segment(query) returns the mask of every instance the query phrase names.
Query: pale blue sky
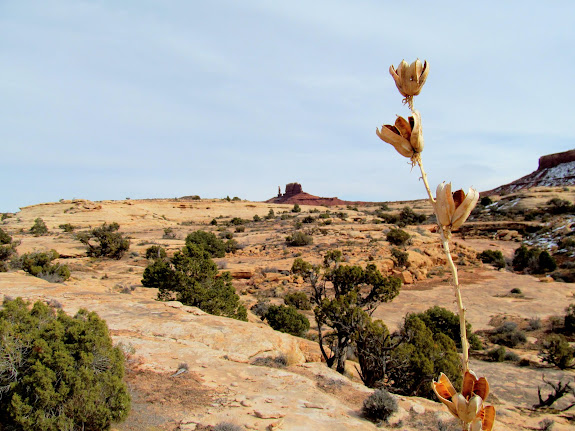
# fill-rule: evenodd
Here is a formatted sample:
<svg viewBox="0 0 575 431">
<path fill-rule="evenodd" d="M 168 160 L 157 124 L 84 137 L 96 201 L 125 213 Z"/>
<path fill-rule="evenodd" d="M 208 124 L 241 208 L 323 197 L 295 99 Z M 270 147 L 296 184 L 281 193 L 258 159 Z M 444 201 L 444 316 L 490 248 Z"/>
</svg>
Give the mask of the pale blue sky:
<svg viewBox="0 0 575 431">
<path fill-rule="evenodd" d="M 423 158 L 432 186 L 447 179 L 456 187 L 472 186 L 484 191 L 535 171 L 539 156 L 574 148 L 575 3 L 571 1 L 437 1 L 211 0 L 207 1 L 161 0 L 54 1 L 0 0 L 0 212 L 63 198 L 107 199 L 172 197 L 195 194 L 205 197 L 237 196 L 256 201 L 272 197 L 288 182 L 300 181 L 307 192 L 326 197 L 378 201 L 422 198 L 426 195 L 417 174 L 393 148 L 376 138 L 375 128 L 409 113 L 388 72 L 389 65 L 418 58 L 430 62 L 430 76 L 415 105 L 422 115 L 425 144 Z"/>
</svg>

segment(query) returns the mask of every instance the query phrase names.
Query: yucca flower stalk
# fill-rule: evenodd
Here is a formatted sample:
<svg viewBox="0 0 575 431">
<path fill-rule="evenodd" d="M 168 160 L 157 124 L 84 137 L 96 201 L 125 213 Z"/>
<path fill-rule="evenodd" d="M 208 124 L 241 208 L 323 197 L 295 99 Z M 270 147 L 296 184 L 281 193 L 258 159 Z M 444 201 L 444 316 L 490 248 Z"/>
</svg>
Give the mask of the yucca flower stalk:
<svg viewBox="0 0 575 431">
<path fill-rule="evenodd" d="M 392 64 L 389 70 L 403 99 L 404 104 L 408 105 L 412 114 L 407 120 L 399 116 L 393 125 L 384 125 L 375 131 L 379 138 L 393 146 L 401 155 L 410 159 L 412 166 L 418 165 L 427 194 L 438 222 L 438 230 L 447 261 L 451 271 L 459 318 L 462 350 L 462 370 L 464 380 L 462 391 L 457 393 L 443 372 L 438 381 L 433 383 L 433 388 L 440 399 L 449 409 L 452 414 L 460 419 L 464 430 L 483 431 L 490 431 L 493 426 L 495 411 L 492 405 L 484 408 L 483 403 L 489 391 L 486 378 L 477 379 L 473 372 L 469 370 L 469 345 L 466 332 L 465 310 L 462 299 L 457 268 L 452 257 L 449 244 L 452 230 L 458 229 L 465 221 L 477 203 L 480 194 L 471 187 L 466 195 L 461 189 L 452 194 L 450 183 L 441 183 L 436 190 L 436 197 L 434 198 L 424 169 L 421 155 L 424 145 L 420 112 L 414 109 L 413 97 L 419 94 L 428 76 L 429 66 L 426 61 L 422 64 L 419 59 L 410 65 L 404 59 L 396 69 Z"/>
</svg>

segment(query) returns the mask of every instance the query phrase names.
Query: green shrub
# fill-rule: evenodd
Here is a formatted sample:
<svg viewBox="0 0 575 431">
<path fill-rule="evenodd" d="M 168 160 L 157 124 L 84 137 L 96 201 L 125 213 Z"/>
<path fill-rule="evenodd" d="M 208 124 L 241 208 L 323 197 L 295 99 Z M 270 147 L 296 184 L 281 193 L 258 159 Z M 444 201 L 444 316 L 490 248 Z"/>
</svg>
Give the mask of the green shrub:
<svg viewBox="0 0 575 431">
<path fill-rule="evenodd" d="M 235 217 L 231 219 L 229 223 L 234 226 L 238 226 L 242 225 L 247 222 L 243 219 L 238 217 Z"/>
<path fill-rule="evenodd" d="M 75 226 L 74 226 L 69 223 L 65 223 L 67 224 L 60 224 L 59 227 L 61 229 L 65 232 L 68 233 L 72 232 L 75 230 Z"/>
<path fill-rule="evenodd" d="M 284 303 L 288 306 L 292 306 L 300 310 L 311 310 L 311 304 L 308 297 L 304 292 L 299 291 L 297 292 L 289 293 L 284 296 Z"/>
<path fill-rule="evenodd" d="M 164 232 L 162 238 L 165 239 L 177 239 L 176 232 L 174 232 L 173 228 L 169 227 L 165 228 L 164 227 Z"/>
<path fill-rule="evenodd" d="M 521 247 L 515 250 L 513 262 L 513 266 L 516 271 L 523 271 L 538 274 L 554 271 L 557 267 L 555 260 L 547 251 L 542 251 L 535 247 L 530 249 L 523 245 Z"/>
<path fill-rule="evenodd" d="M 392 350 L 386 367 L 392 392 L 408 396 L 419 396 L 435 400 L 435 395 L 431 387 L 431 381 L 441 372 L 446 374 L 455 387 L 459 387 L 462 380 L 460 368 L 460 359 L 455 344 L 451 338 L 441 333 L 433 334 L 421 319 L 413 315 L 408 315 L 405 320 L 400 332 L 404 341 Z"/>
<path fill-rule="evenodd" d="M 185 305 L 195 306 L 208 313 L 247 321 L 247 313 L 245 307 L 241 304 L 233 286 L 231 276 L 228 271 L 218 275 L 218 268 L 211 258 L 211 254 L 199 245 L 191 242 L 178 251 L 171 259 L 156 260 L 145 268 L 141 285 L 148 287 L 159 288 L 158 299 L 163 300 L 176 300 L 181 302 Z"/>
<path fill-rule="evenodd" d="M 0 349 L 2 361 L 0 369 L 0 387 L 3 393 L 0 405 L 0 421 L 2 429 L 30 431 L 45 430 L 84 430 L 88 431 L 109 430 L 113 422 L 119 422 L 127 417 L 130 409 L 130 398 L 127 385 L 122 381 L 125 371 L 123 351 L 113 345 L 105 322 L 94 313 L 82 309 L 72 318 L 60 310 L 56 313 L 52 308 L 40 302 L 35 303 L 30 311 L 28 304 L 19 298 L 12 301 L 5 300 L 0 313 Z"/>
<path fill-rule="evenodd" d="M 297 231 L 292 234 L 286 237 L 286 244 L 289 246 L 302 246 L 309 245 L 313 243 L 313 237 L 301 231 Z"/>
<path fill-rule="evenodd" d="M 299 204 L 295 203 L 291 211 L 294 213 L 298 213 L 301 212 L 301 208 L 300 208 Z"/>
<path fill-rule="evenodd" d="M 313 216 L 309 215 L 302 219 L 302 223 L 309 224 L 314 222 L 315 220 L 315 218 Z"/>
<path fill-rule="evenodd" d="M 399 217 L 398 215 L 385 213 L 378 212 L 377 216 L 381 219 L 382 219 L 384 223 L 391 224 L 399 224 Z"/>
<path fill-rule="evenodd" d="M 7 272 L 9 269 L 9 262 L 12 257 L 16 255 L 15 248 L 13 244 L 9 244 L 5 245 L 0 245 L 0 272 Z"/>
<path fill-rule="evenodd" d="M 167 257 L 166 251 L 162 246 L 158 245 L 153 245 L 147 249 L 145 255 L 147 260 L 148 259 L 163 259 Z"/>
<path fill-rule="evenodd" d="M 406 244 L 410 240 L 410 236 L 408 233 L 401 229 L 392 228 L 387 234 L 386 237 L 387 241 L 393 245 L 402 246 Z"/>
<path fill-rule="evenodd" d="M 240 233 L 245 232 L 245 226 L 243 225 L 239 226 L 236 226 L 235 231 L 236 233 Z"/>
<path fill-rule="evenodd" d="M 391 255 L 397 266 L 401 267 L 405 267 L 408 265 L 409 259 L 409 254 L 395 247 L 391 247 Z"/>
<path fill-rule="evenodd" d="M 214 218 L 213 218 L 210 223 L 210 225 L 215 226 L 219 225 L 218 224 L 217 220 Z"/>
<path fill-rule="evenodd" d="M 573 368 L 575 366 L 574 359 L 575 351 L 568 343 L 564 336 L 556 334 L 553 334 L 546 338 L 539 353 L 540 356 L 543 362 L 546 362 L 554 365 L 561 369 Z"/>
<path fill-rule="evenodd" d="M 367 418 L 376 421 L 385 421 L 394 413 L 398 410 L 398 404 L 396 398 L 384 389 L 377 389 L 363 402 L 362 413 Z"/>
<path fill-rule="evenodd" d="M 513 322 L 504 322 L 501 326 L 497 327 L 494 331 L 489 337 L 490 341 L 493 343 L 502 345 L 513 348 L 522 343 L 526 342 L 526 337 L 524 333 L 517 328 L 517 324 Z"/>
<path fill-rule="evenodd" d="M 55 250 L 51 250 L 48 252 L 34 252 L 25 254 L 21 256 L 22 268 L 24 271 L 36 277 L 44 279 L 51 282 L 62 282 L 66 280 L 70 277 L 70 271 L 67 265 L 53 264 L 51 262 L 59 257 L 59 255 Z"/>
<path fill-rule="evenodd" d="M 503 362 L 505 359 L 506 354 L 506 350 L 504 346 L 499 346 L 487 352 L 487 354 L 490 360 L 494 362 Z"/>
<path fill-rule="evenodd" d="M 119 224 L 114 222 L 110 224 L 105 223 L 100 227 L 93 229 L 86 233 L 80 233 L 76 235 L 77 239 L 88 247 L 87 251 L 87 255 L 93 257 L 108 257 L 114 259 L 120 259 L 130 247 L 130 243 L 129 239 L 124 238 L 122 234 L 118 232 L 119 228 Z M 91 240 L 96 241 L 96 244 L 91 244 Z"/>
<path fill-rule="evenodd" d="M 292 306 L 288 306 L 278 305 L 280 306 L 271 305 L 265 315 L 265 318 L 270 326 L 275 330 L 297 336 L 303 336 L 309 330 L 310 326 L 309 320 L 303 315 L 297 312 L 296 308 Z"/>
<path fill-rule="evenodd" d="M 45 223 L 42 218 L 36 218 L 34 222 L 34 224 L 30 229 L 30 233 L 32 233 L 35 237 L 45 235 L 49 233 L 48 229 Z"/>
<path fill-rule="evenodd" d="M 275 213 L 273 209 L 271 208 L 270 208 L 268 213 L 265 217 L 265 219 L 269 220 L 270 219 L 274 219 L 275 217 Z"/>
<path fill-rule="evenodd" d="M 253 217 L 253 221 L 256 222 L 260 222 L 262 219 L 259 215 L 255 214 Z"/>
<path fill-rule="evenodd" d="M 209 253 L 211 257 L 221 258 L 225 256 L 226 252 L 226 244 L 213 233 L 199 230 L 189 234 L 185 240 L 186 247 L 194 244 L 200 246 L 204 250 Z"/>
<path fill-rule="evenodd" d="M 493 200 L 488 196 L 483 196 L 480 201 L 480 205 L 485 206 L 491 205 L 493 202 Z"/>
<path fill-rule="evenodd" d="M 399 226 L 402 227 L 409 225 L 417 225 L 423 223 L 428 217 L 423 214 L 419 214 L 415 213 L 411 207 L 407 206 L 400 211 L 399 217 Z"/>
<path fill-rule="evenodd" d="M 365 385 L 372 388 L 381 385 L 385 380 L 387 376 L 386 372 L 392 343 L 391 336 L 387 327 L 381 320 L 367 320 L 364 326 L 356 333 L 356 354 L 360 367 L 360 377 Z"/>
<path fill-rule="evenodd" d="M 1 228 L 0 229 L 0 245 L 12 244 L 12 237 L 8 234 Z"/>
<path fill-rule="evenodd" d="M 505 268 L 506 264 L 503 254 L 500 250 L 485 250 L 476 256 L 484 263 L 492 264 L 498 268 Z"/>
<path fill-rule="evenodd" d="M 297 257 L 294 261 L 290 270 L 292 274 L 304 276 L 304 277 L 308 275 L 312 270 L 312 265 L 301 258 Z"/>
<path fill-rule="evenodd" d="M 434 335 L 441 333 L 447 336 L 454 341 L 457 347 L 461 349 L 461 341 L 459 316 L 452 312 L 442 307 L 434 306 L 421 313 L 414 314 L 412 315 L 420 319 L 425 323 L 426 327 L 430 329 Z M 476 334 L 472 333 L 472 327 L 470 323 L 466 322 L 466 331 L 470 347 L 475 350 L 483 349 L 481 342 Z"/>
<path fill-rule="evenodd" d="M 566 314 L 564 319 L 564 323 L 565 331 L 569 334 L 574 334 L 575 332 L 575 304 L 570 304 L 566 309 Z"/>
</svg>

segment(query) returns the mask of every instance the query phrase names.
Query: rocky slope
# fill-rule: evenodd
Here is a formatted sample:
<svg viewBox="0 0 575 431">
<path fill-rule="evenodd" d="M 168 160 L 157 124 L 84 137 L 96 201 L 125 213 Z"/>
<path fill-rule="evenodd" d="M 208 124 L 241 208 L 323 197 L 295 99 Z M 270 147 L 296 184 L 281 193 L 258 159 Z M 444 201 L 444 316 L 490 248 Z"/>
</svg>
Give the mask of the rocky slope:
<svg viewBox="0 0 575 431">
<path fill-rule="evenodd" d="M 375 222 L 369 206 L 350 211 L 344 207 L 333 209 L 350 215 L 346 220 L 334 218 L 332 225 L 313 225 L 314 245 L 295 249 L 285 248 L 285 234 L 292 231 L 293 219 L 282 220 L 280 214 L 291 215 L 291 205 L 246 202 L 157 200 L 112 202 L 66 201 L 32 206 L 3 221 L 2 227 L 20 242 L 18 253 L 54 248 L 64 256 L 60 261 L 70 266 L 72 277 L 63 284 L 50 283 L 18 271 L 0 273 L 0 298 L 21 296 L 31 301 L 39 299 L 62 307 L 68 314 L 83 308 L 95 311 L 108 322 L 114 341 L 125 346 L 130 368 L 128 379 L 134 400 L 132 413 L 125 423 L 116 425 L 116 430 L 194 430 L 226 421 L 254 430 L 376 430 L 376 426 L 360 416 L 361 405 L 371 391 L 361 385 L 351 365 L 345 378 L 326 367 L 320 360 L 316 343 L 273 331 L 252 314 L 248 323 L 209 315 L 176 302 L 157 302 L 155 290 L 142 287 L 140 280 L 147 261 L 142 257 L 151 243 L 161 244 L 172 252 L 182 246 L 186 234 L 197 229 L 216 231 L 234 216 L 252 220 L 254 215 L 264 216 L 273 208 L 278 219 L 247 224 L 246 230 L 234 234 L 243 249 L 218 261 L 221 267 L 244 276 L 233 281 L 246 306 L 263 297 L 279 303 L 284 292 L 307 289 L 303 283 L 284 274 L 297 255 L 317 263 L 325 249 L 342 248 L 348 263 L 365 264 L 372 261 L 388 274 L 398 271 L 390 257 L 384 234 L 391 226 Z M 546 318 L 563 313 L 575 290 L 571 283 L 542 283 L 539 278 L 495 270 L 478 264 L 473 258 L 475 251 L 486 248 L 505 249 L 508 256 L 517 243 L 481 239 L 457 242 L 455 250 L 461 266 L 467 317 L 475 330 L 490 330 L 492 319 Z M 426 227 L 409 227 L 414 239 L 408 251 L 412 265 L 407 272 L 416 283 L 405 285 L 397 299 L 376 309 L 375 317 L 382 318 L 392 330 L 399 326 L 406 313 L 422 311 L 436 304 L 453 309 L 453 295 L 434 234 Z M 554 431 L 570 429 L 569 415 L 532 413 L 526 409 L 536 401 L 537 386 L 541 384 L 541 369 L 473 360 L 472 368 L 489 377 L 498 414 L 498 429 L 539 429 L 538 423 L 547 416 L 557 422 Z M 131 251 L 119 261 L 86 258 L 84 246 L 57 227 L 68 222 L 81 229 L 105 222 L 119 222 L 122 232 L 131 237 Z M 382 429 L 420 430 L 455 429 L 448 413 L 434 401 L 399 396 L 400 410 Z M 36 238 L 27 233 L 36 217 L 42 217 L 52 233 Z M 300 217 L 315 215 L 326 208 L 305 207 Z M 516 351 L 536 364 L 536 350 Z M 521 298 L 507 295 L 512 288 L 520 288 L 525 295 Z M 418 211 L 428 211 L 423 203 L 414 205 Z M 172 229 L 173 237 L 164 237 L 166 228 Z M 546 375 L 559 376 L 555 370 L 545 370 Z M 209 224 L 215 217 L 219 226 Z"/>
</svg>

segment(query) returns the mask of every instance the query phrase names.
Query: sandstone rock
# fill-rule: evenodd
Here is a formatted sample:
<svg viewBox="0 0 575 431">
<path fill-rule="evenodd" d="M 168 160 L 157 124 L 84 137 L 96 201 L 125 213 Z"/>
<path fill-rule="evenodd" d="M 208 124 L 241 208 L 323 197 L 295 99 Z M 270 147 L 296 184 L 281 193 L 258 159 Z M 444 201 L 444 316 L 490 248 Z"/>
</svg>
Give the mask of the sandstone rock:
<svg viewBox="0 0 575 431">
<path fill-rule="evenodd" d="M 237 270 L 235 271 L 230 271 L 231 275 L 233 279 L 248 279 L 252 278 L 254 274 L 253 271 L 241 270 Z"/>
<path fill-rule="evenodd" d="M 271 410 L 257 409 L 259 410 L 254 410 L 254 415 L 259 418 L 262 419 L 277 419 L 281 418 L 285 416 L 285 413 L 280 412 L 276 410 Z"/>
<path fill-rule="evenodd" d="M 399 275 L 400 278 L 404 284 L 413 284 L 414 280 L 412 275 L 409 271 L 405 270 L 406 271 L 402 271 Z"/>
</svg>

